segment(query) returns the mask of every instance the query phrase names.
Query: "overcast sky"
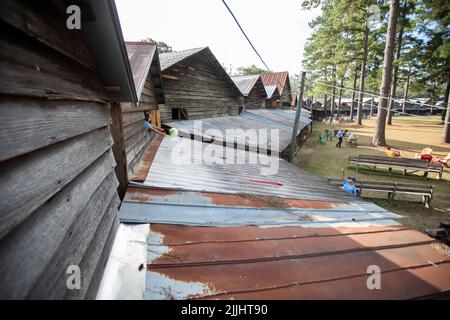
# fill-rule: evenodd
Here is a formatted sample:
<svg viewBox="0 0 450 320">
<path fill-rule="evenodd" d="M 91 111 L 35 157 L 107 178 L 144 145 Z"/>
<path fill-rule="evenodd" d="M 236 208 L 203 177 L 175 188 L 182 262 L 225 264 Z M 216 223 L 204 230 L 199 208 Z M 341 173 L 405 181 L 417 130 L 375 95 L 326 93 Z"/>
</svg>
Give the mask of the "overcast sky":
<svg viewBox="0 0 450 320">
<path fill-rule="evenodd" d="M 231 16 L 226 9 L 221 0 L 115 0 L 125 40 L 138 41 L 149 37 L 159 41 L 163 41 L 172 46 L 174 50 L 181 50 L 198 47 L 209 46 L 219 61 L 228 67 L 232 65 L 234 71 L 239 66 L 246 66 L 254 64 L 262 68 L 262 64 L 238 28 Z M 307 23 L 320 14 L 319 10 L 309 12 L 300 10 L 300 0 L 226 0 L 249 37 L 269 67 L 275 71 L 288 71 L 292 73 L 299 73 L 304 44 L 311 31 Z"/>
</svg>

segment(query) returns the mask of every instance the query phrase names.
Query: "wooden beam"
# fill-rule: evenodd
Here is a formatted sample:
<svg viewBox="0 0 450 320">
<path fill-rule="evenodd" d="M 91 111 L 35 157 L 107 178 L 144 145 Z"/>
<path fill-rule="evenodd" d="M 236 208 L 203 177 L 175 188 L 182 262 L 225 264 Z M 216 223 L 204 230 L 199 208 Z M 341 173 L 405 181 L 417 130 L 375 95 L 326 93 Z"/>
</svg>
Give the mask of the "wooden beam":
<svg viewBox="0 0 450 320">
<path fill-rule="evenodd" d="M 119 182 L 118 193 L 121 200 L 124 197 L 128 183 L 126 152 L 124 139 L 123 122 L 121 108 L 120 104 L 116 103 L 112 103 L 110 108 L 112 123 L 110 128 L 114 143 L 113 147 L 112 147 L 116 164 L 117 164 L 115 169 L 117 178 Z"/>
</svg>

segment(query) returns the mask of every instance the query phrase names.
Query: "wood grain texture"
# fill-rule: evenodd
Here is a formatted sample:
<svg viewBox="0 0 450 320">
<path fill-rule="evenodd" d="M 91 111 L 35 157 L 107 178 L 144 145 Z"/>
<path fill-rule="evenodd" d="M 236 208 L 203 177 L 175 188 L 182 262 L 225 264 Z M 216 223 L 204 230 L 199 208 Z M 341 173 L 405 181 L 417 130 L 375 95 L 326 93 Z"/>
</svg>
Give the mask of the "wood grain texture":
<svg viewBox="0 0 450 320">
<path fill-rule="evenodd" d="M 6 36 L 0 38 L 0 93 L 11 95 L 32 97 L 50 99 L 63 99 L 89 101 L 104 103 L 108 100 L 97 74 L 86 69 L 82 69 L 79 65 L 70 62 L 42 46 L 34 40 L 27 38 L 10 30 Z"/>
<path fill-rule="evenodd" d="M 96 69 L 90 54 L 78 31 L 72 31 L 67 29 L 65 16 L 60 14 L 60 8 L 51 1 L 40 1 L 8 0 L 2 0 L 2 6 L 0 6 L 0 19 L 6 23 L 16 28 L 27 35 L 38 40 L 49 47 L 55 50 L 87 68 L 95 71 Z M 70 37 L 70 41 L 66 40 Z"/>
<path fill-rule="evenodd" d="M 141 121 L 143 127 L 143 122 L 145 119 L 144 112 L 142 111 L 136 111 L 138 112 L 133 112 L 123 113 L 122 115 L 123 125 L 126 126 Z"/>
<path fill-rule="evenodd" d="M 49 101 L 25 98 L 7 97 L 0 98 L 0 121 L 2 125 L 0 129 L 0 162 L 67 139 L 109 125 L 111 122 L 107 105 L 95 103 L 74 101 Z"/>
<path fill-rule="evenodd" d="M 99 259 L 95 268 L 93 272 L 92 277 L 90 281 L 88 290 L 84 296 L 84 299 L 89 300 L 95 299 L 104 273 L 105 268 L 109 258 L 110 254 L 119 225 L 119 219 L 116 214 L 113 222 L 104 246 Z"/>
<path fill-rule="evenodd" d="M 105 180 L 104 180 L 93 194 L 86 205 L 76 217 L 73 223 L 68 229 L 61 241 L 56 252 L 48 263 L 43 273 L 39 278 L 28 298 L 35 299 L 57 299 L 61 297 L 69 290 L 66 285 L 67 276 L 66 271 L 70 265 L 75 265 L 79 266 L 83 256 L 93 238 L 102 218 L 106 213 L 111 202 L 117 195 L 117 190 L 118 183 L 113 169 Z M 85 276 L 84 271 L 80 268 L 81 272 L 81 276 Z"/>
<path fill-rule="evenodd" d="M 197 119 L 220 116 L 238 115 L 240 103 L 240 96 L 236 91 L 231 81 L 227 81 L 217 69 L 215 65 L 208 60 L 200 58 L 190 58 L 181 64 L 177 64 L 163 71 L 163 86 L 166 99 L 165 105 L 158 105 L 161 112 L 161 121 L 166 122 L 172 120 L 171 108 L 183 108 L 187 110 L 189 119 Z"/>
<path fill-rule="evenodd" d="M 4 237 L 7 233 L 30 215 L 32 211 L 36 210 L 80 173 L 102 154 L 112 146 L 112 139 L 109 132 L 109 128 L 105 127 L 50 146 L 16 158 L 0 163 L 0 201 L 0 238 Z"/>
<path fill-rule="evenodd" d="M 115 165 L 111 150 L 104 154 L 59 192 L 19 225 L 0 242 L 0 265 L 0 298 L 23 299 L 27 297 L 36 283 L 46 270 L 51 259 L 60 248 L 61 241 L 70 235 L 69 231 L 70 227 L 89 202 L 92 196 L 107 176 L 111 174 Z"/>
<path fill-rule="evenodd" d="M 80 290 L 66 290 L 62 298 L 65 299 L 81 299 L 85 298 L 92 299 L 92 297 L 85 297 L 91 284 L 96 294 L 103 275 L 103 271 L 105 266 L 104 261 L 104 256 L 108 257 L 113 243 L 119 222 L 118 221 L 118 208 L 120 204 L 120 199 L 116 196 L 114 196 L 109 204 L 105 214 L 104 214 L 100 223 L 94 233 L 94 236 L 85 252 L 79 265 L 83 275 Z"/>
</svg>

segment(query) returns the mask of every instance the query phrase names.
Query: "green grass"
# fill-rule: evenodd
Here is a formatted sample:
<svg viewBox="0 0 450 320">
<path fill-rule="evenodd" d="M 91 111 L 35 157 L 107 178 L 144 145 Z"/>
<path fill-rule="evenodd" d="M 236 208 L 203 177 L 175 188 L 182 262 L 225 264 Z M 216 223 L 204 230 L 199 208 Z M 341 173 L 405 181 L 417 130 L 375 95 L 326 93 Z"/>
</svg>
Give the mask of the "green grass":
<svg viewBox="0 0 450 320">
<path fill-rule="evenodd" d="M 363 125 L 347 124 L 340 126 L 327 125 L 320 122 L 314 122 L 312 133 L 296 157 L 296 164 L 305 169 L 321 177 L 333 177 L 337 178 L 353 176 L 361 180 L 392 181 L 422 184 L 435 184 L 435 192 L 432 202 L 432 208 L 428 209 L 421 205 L 419 196 L 398 195 L 392 203 L 388 203 L 385 199 L 373 198 L 382 195 L 366 193 L 365 199 L 373 202 L 389 210 L 403 215 L 402 223 L 418 230 L 438 227 L 440 222 L 450 220 L 450 169 L 445 168 L 442 180 L 437 180 L 437 174 L 430 173 L 428 179 L 423 178 L 423 173 L 413 174 L 406 176 L 394 170 L 392 175 L 388 174 L 387 170 L 379 169 L 375 171 L 360 171 L 356 173 L 354 166 L 347 167 L 347 160 L 349 156 L 362 154 L 377 155 L 385 155 L 385 148 L 371 146 L 372 137 L 375 121 L 374 119 L 363 120 Z M 388 144 L 401 152 L 402 157 L 414 158 L 415 153 L 419 153 L 424 147 L 432 147 L 434 155 L 444 157 L 450 150 L 450 145 L 441 143 L 441 138 L 443 127 L 440 123 L 439 117 L 426 116 L 422 117 L 394 117 L 392 126 L 387 126 L 386 135 Z M 358 147 L 350 147 L 345 144 L 345 138 L 341 149 L 335 147 L 336 139 L 323 145 L 319 143 L 319 134 L 323 133 L 325 128 L 332 129 L 347 129 L 358 136 Z"/>
</svg>

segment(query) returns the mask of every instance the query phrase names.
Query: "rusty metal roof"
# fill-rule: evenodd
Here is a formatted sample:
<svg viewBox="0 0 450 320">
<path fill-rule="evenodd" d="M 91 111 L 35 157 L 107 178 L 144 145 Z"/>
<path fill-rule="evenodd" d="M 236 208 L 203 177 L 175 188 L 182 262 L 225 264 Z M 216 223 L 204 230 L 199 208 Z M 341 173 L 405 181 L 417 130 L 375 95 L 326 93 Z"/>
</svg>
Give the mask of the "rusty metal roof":
<svg viewBox="0 0 450 320">
<path fill-rule="evenodd" d="M 164 99 L 162 91 L 162 85 L 159 62 L 156 45 L 146 42 L 126 42 L 125 44 L 132 71 L 134 83 L 136 88 L 137 94 L 139 100 L 149 73 L 152 75 L 152 82 L 155 89 L 155 93 L 159 99 L 158 103 L 163 103 Z"/>
<path fill-rule="evenodd" d="M 242 164 L 217 165 L 198 162 L 179 163 L 173 160 L 174 151 L 185 139 L 178 137 L 165 137 L 153 159 L 144 184 L 134 184 L 129 187 L 119 214 L 123 226 L 128 226 L 128 222 L 139 223 L 146 227 L 147 245 L 144 249 L 142 227 L 139 235 L 115 240 L 129 243 L 127 247 L 114 251 L 115 270 L 128 270 L 109 278 L 111 285 L 124 284 L 115 296 L 125 298 L 130 286 L 137 287 L 133 292 L 144 299 L 410 299 L 434 296 L 450 291 L 450 260 L 448 247 L 420 232 L 408 228 L 397 222 L 401 217 L 374 204 L 352 196 L 328 185 L 325 181 L 281 159 L 278 173 L 268 178 L 281 181 L 282 185 L 255 184 L 251 179 L 262 179 L 258 165 Z M 381 289 L 368 288 L 369 267 L 374 266 L 380 269 Z M 146 272 L 144 280 L 139 267 L 146 253 Z M 193 148 L 208 145 L 195 140 Z M 175 153 L 177 159 L 184 155 Z"/>
<path fill-rule="evenodd" d="M 286 70 L 285 72 L 281 72 L 263 73 L 260 75 L 264 85 L 276 85 L 280 94 L 282 94 L 283 93 L 287 83 L 289 80 L 289 74 Z"/>
<path fill-rule="evenodd" d="M 161 224 L 151 224 L 150 231 L 145 298 L 150 299 L 336 299 L 412 299 L 447 292 L 450 288 L 450 267 L 448 255 L 435 241 L 420 232 L 408 229 L 400 225 L 306 228 L 298 226 L 263 228 L 257 226 L 235 227 L 192 227 Z M 381 290 L 371 290 L 367 287 L 369 266 L 377 266 L 381 272 Z"/>
</svg>

